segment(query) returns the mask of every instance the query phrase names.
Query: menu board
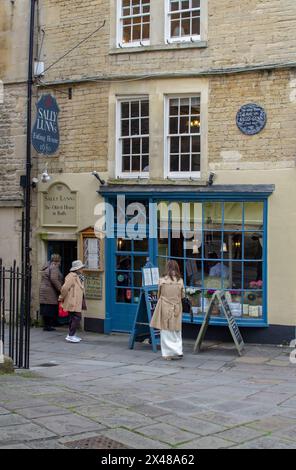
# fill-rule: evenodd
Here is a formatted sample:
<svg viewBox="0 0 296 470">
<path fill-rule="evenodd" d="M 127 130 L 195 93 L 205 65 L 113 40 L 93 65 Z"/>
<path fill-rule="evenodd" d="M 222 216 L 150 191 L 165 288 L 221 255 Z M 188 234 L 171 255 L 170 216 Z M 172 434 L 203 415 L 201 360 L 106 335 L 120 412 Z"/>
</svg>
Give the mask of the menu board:
<svg viewBox="0 0 296 470">
<path fill-rule="evenodd" d="M 142 269 L 143 277 L 143 286 L 147 287 L 151 286 L 155 286 L 158 285 L 159 279 L 159 268 L 155 267 L 148 267 Z"/>
<path fill-rule="evenodd" d="M 239 330 L 238 326 L 233 316 L 226 296 L 224 292 L 220 291 L 216 291 L 212 297 L 207 311 L 194 346 L 194 352 L 200 351 L 202 342 L 205 336 L 206 331 L 208 327 L 215 303 L 219 303 L 220 308 L 224 314 L 227 320 L 229 329 L 239 354 L 240 356 L 244 347 L 244 342 Z"/>
</svg>

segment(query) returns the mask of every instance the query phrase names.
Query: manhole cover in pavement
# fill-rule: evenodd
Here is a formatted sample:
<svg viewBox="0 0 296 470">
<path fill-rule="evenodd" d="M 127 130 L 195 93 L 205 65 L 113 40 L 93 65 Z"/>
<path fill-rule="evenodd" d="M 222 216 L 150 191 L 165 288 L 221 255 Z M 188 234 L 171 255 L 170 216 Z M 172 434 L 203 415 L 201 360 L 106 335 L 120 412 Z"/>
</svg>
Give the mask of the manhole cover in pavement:
<svg viewBox="0 0 296 470">
<path fill-rule="evenodd" d="M 93 437 L 64 443 L 64 445 L 71 448 L 80 449 L 128 449 L 130 448 L 126 446 L 119 442 L 113 440 L 107 437 L 101 436 L 95 436 L 97 437 Z"/>
</svg>

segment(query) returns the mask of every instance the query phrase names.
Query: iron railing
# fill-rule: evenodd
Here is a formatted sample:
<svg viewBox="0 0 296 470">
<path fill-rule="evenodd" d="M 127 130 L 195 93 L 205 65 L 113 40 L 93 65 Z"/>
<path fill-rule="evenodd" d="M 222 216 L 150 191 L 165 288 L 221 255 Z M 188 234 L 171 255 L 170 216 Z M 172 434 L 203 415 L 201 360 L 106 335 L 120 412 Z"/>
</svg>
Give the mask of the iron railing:
<svg viewBox="0 0 296 470">
<path fill-rule="evenodd" d="M 2 259 L 0 259 L 0 339 L 2 343 L 4 354 L 8 355 L 13 360 L 15 367 L 29 369 L 30 339 L 30 330 L 31 322 L 29 293 L 31 292 L 31 285 L 32 271 L 31 266 L 26 273 L 18 267 L 14 261 L 13 266 L 7 268 L 2 263 Z"/>
</svg>

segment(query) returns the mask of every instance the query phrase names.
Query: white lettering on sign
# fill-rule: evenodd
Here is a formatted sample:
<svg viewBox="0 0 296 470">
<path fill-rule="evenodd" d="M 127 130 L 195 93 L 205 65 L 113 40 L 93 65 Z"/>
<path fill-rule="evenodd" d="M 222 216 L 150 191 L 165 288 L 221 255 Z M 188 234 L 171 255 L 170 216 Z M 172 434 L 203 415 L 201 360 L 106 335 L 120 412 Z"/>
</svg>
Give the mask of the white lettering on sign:
<svg viewBox="0 0 296 470">
<path fill-rule="evenodd" d="M 37 125 L 37 130 L 48 131 L 50 131 L 54 133 L 57 133 L 57 119 L 58 113 L 54 111 L 43 109 L 45 108 L 39 108 L 38 112 Z"/>
</svg>

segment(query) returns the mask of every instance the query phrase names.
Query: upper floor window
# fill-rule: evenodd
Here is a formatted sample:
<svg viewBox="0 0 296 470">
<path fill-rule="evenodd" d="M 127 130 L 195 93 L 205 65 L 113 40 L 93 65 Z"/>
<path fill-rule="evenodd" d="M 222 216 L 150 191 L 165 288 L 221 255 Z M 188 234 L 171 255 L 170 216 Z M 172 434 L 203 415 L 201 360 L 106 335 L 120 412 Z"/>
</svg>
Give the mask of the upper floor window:
<svg viewBox="0 0 296 470">
<path fill-rule="evenodd" d="M 181 41 L 200 40 L 201 36 L 201 32 L 200 19 L 201 15 L 200 6 L 200 0 L 168 0 L 168 14 L 167 39 L 174 42 Z"/>
<path fill-rule="evenodd" d="M 117 175 L 120 177 L 149 177 L 149 102 L 148 98 L 132 98 L 130 99 L 123 99 L 119 101 L 118 106 L 119 121 L 117 156 Z"/>
<path fill-rule="evenodd" d="M 166 165 L 166 175 L 176 178 L 181 177 L 200 176 L 201 139 L 201 132 L 200 134 L 201 125 L 200 96 L 192 96 L 188 97 L 172 97 L 167 99 L 167 120 Z"/>
<path fill-rule="evenodd" d="M 149 45 L 150 35 L 150 0 L 119 0 L 119 5 L 120 17 L 119 26 L 120 30 L 118 36 L 120 45 L 125 47 L 130 46 Z"/>
</svg>

